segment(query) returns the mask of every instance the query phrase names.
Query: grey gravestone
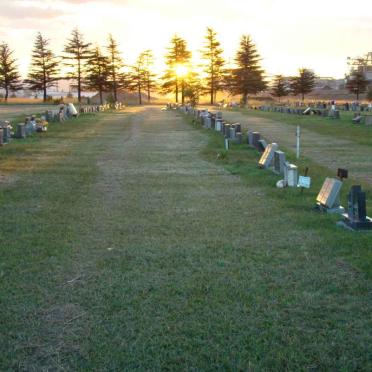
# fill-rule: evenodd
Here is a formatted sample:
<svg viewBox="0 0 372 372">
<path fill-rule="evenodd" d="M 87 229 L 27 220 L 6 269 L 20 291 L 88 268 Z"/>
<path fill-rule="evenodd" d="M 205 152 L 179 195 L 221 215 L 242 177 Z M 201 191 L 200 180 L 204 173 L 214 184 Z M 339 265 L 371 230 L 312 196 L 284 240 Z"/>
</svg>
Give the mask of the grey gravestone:
<svg viewBox="0 0 372 372">
<path fill-rule="evenodd" d="M 17 124 L 16 138 L 26 138 L 26 131 L 25 124 L 21 123 L 19 124 Z"/>
<path fill-rule="evenodd" d="M 288 162 L 285 162 L 284 171 L 284 182 L 285 186 L 292 187 L 297 187 L 298 175 L 298 170 L 297 166 Z"/>
<path fill-rule="evenodd" d="M 365 125 L 372 125 L 372 115 L 366 115 L 365 118 Z"/>
<path fill-rule="evenodd" d="M 272 143 L 268 145 L 267 146 L 258 163 L 259 167 L 264 168 L 268 168 L 271 166 L 274 156 L 275 151 L 278 149 L 278 145 L 276 143 Z"/>
<path fill-rule="evenodd" d="M 259 149 L 259 147 L 260 133 L 258 132 L 253 132 L 252 135 L 252 145 L 257 149 Z"/>
<path fill-rule="evenodd" d="M 242 132 L 241 124 L 237 123 L 235 123 L 235 126 L 236 132 Z"/>
<path fill-rule="evenodd" d="M 220 119 L 216 119 L 215 130 L 221 132 L 222 130 L 222 120 Z"/>
<path fill-rule="evenodd" d="M 274 172 L 278 174 L 284 174 L 284 170 L 286 161 L 285 158 L 285 154 L 283 151 L 277 150 L 274 154 Z"/>
<path fill-rule="evenodd" d="M 230 132 L 230 124 L 225 123 L 224 126 L 224 135 L 228 138 L 229 138 Z"/>
<path fill-rule="evenodd" d="M 231 125 L 230 128 L 229 134 L 229 138 L 234 139 L 235 139 L 235 132 L 236 134 L 235 130 L 235 126 L 233 125 Z"/>
<path fill-rule="evenodd" d="M 329 117 L 331 117 L 333 119 L 340 119 L 340 112 L 337 110 L 332 110 L 332 108 L 329 112 Z"/>
<path fill-rule="evenodd" d="M 11 135 L 10 132 L 10 128 L 7 126 L 5 126 L 2 128 L 3 132 L 3 143 L 5 144 L 9 143 Z"/>
<path fill-rule="evenodd" d="M 4 133 L 2 128 L 0 128 L 0 145 L 1 147 L 4 143 Z"/>
<path fill-rule="evenodd" d="M 353 230 L 372 230 L 372 219 L 366 215 L 366 194 L 362 190 L 360 185 L 353 185 L 348 195 L 348 213 L 343 215 L 345 220 L 342 223 L 347 227 Z"/>
<path fill-rule="evenodd" d="M 242 134 L 241 132 L 237 132 L 235 137 L 235 141 L 237 144 L 241 144 L 242 142 Z"/>
<path fill-rule="evenodd" d="M 336 179 L 330 178 L 326 178 L 320 191 L 316 199 L 318 209 L 332 213 L 344 213 L 344 208 L 340 204 L 339 200 L 340 198 L 339 196 L 342 185 L 342 182 Z"/>
</svg>

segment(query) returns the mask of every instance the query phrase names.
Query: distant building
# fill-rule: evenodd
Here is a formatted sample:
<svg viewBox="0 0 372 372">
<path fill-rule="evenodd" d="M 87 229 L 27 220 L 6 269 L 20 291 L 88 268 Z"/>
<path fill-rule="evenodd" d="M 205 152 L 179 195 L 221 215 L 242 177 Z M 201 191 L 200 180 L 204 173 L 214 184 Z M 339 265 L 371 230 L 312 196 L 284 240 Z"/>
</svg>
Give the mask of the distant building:
<svg viewBox="0 0 372 372">
<path fill-rule="evenodd" d="M 349 73 L 351 73 L 354 71 L 362 72 L 367 80 L 371 83 L 372 83 L 372 52 L 368 52 L 365 56 L 352 58 L 348 57 L 347 61 L 350 69 Z"/>
</svg>

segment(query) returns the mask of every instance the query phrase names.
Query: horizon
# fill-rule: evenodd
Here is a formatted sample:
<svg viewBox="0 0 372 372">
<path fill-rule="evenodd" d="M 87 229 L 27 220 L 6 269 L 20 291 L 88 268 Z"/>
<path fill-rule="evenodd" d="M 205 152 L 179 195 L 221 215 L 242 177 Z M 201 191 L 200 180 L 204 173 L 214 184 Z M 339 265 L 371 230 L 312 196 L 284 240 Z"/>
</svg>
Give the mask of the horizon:
<svg viewBox="0 0 372 372">
<path fill-rule="evenodd" d="M 212 27 L 215 31 L 223 49 L 227 64 L 232 63 L 241 35 L 250 34 L 262 59 L 262 65 L 268 77 L 277 74 L 288 76 L 297 74 L 297 69 L 303 67 L 313 69 L 317 76 L 343 79 L 348 70 L 347 58 L 367 54 L 366 46 L 372 33 L 372 17 L 367 13 L 371 6 L 367 0 L 356 0 L 353 4 L 353 9 L 362 9 L 358 12 L 350 12 L 350 3 L 343 0 L 324 3 L 319 0 L 313 1 L 311 7 L 305 11 L 299 8 L 299 3 L 292 0 L 265 0 L 257 3 L 234 0 L 207 1 L 200 3 L 194 0 L 186 2 L 159 1 L 155 3 L 148 0 L 14 0 L 2 0 L 2 12 L 0 16 L 0 41 L 6 42 L 15 53 L 22 77 L 26 77 L 36 33 L 40 31 L 44 37 L 50 39 L 50 47 L 56 55 L 61 55 L 63 47 L 73 28 L 78 27 L 87 41 L 102 47 L 107 44 L 107 36 L 111 33 L 118 43 L 125 63 L 130 66 L 144 49 L 153 49 L 155 57 L 155 71 L 159 74 L 164 70 L 164 55 L 173 35 L 178 34 L 188 42 L 188 48 L 193 52 L 193 63 L 196 67 L 200 62 L 198 51 L 202 48 L 207 27 Z"/>
</svg>

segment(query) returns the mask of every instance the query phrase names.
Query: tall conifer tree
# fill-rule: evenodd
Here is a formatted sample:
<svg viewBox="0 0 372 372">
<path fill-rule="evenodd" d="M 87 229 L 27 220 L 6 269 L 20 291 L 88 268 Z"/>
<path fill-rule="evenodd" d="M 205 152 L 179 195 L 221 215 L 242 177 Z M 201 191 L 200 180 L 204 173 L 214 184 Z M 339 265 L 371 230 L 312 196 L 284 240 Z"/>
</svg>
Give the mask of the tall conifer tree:
<svg viewBox="0 0 372 372">
<path fill-rule="evenodd" d="M 260 65 L 260 56 L 257 51 L 255 44 L 252 41 L 249 35 L 243 35 L 240 41 L 240 45 L 235 58 L 236 67 L 232 69 L 228 82 L 230 91 L 234 94 L 238 94 L 242 95 L 242 104 L 246 105 L 248 100 L 248 94 L 256 94 L 264 90 L 267 85 L 264 79 L 264 71 Z"/>
<path fill-rule="evenodd" d="M 90 47 L 91 43 L 85 42 L 82 33 L 76 28 L 72 31 L 70 39 L 68 39 L 64 49 L 65 56 L 63 58 L 68 61 L 70 61 L 65 64 L 73 69 L 68 75 L 69 79 L 74 79 L 76 83 L 78 95 L 78 101 L 81 102 L 81 94 L 83 87 L 86 70 L 86 61 L 91 57 Z"/>
<path fill-rule="evenodd" d="M 205 43 L 204 47 L 201 52 L 202 59 L 206 61 L 206 65 L 204 67 L 204 71 L 207 75 L 206 82 L 207 90 L 210 95 L 210 103 L 214 105 L 217 91 L 221 90 L 224 76 L 224 71 L 223 67 L 225 62 L 222 56 L 223 51 L 217 38 L 216 32 L 211 28 L 207 28 L 207 33 L 205 37 Z"/>
<path fill-rule="evenodd" d="M 15 91 L 23 88 L 20 82 L 20 76 L 16 64 L 16 60 L 13 56 L 14 52 L 10 49 L 9 45 L 4 42 L 0 44 L 0 88 L 3 88 L 5 91 L 5 101 L 7 101 L 9 95 L 9 91 Z"/>
<path fill-rule="evenodd" d="M 115 102 L 119 101 L 118 100 L 118 89 L 122 87 L 121 82 L 123 77 L 120 71 L 123 67 L 123 63 L 122 59 L 120 55 L 119 46 L 118 44 L 111 34 L 110 34 L 108 38 L 108 44 L 106 48 L 109 55 L 109 80 L 113 94 Z"/>
<path fill-rule="evenodd" d="M 176 35 L 171 39 L 171 44 L 168 49 L 168 53 L 166 56 L 166 62 L 167 68 L 162 78 L 163 82 L 161 87 L 163 93 L 168 93 L 175 92 L 175 97 L 177 103 L 180 89 L 183 103 L 184 101 L 185 76 L 181 76 L 179 72 L 181 68 L 185 68 L 191 59 L 191 52 L 187 48 L 187 44 L 185 40 Z"/>
<path fill-rule="evenodd" d="M 30 87 L 31 90 L 39 90 L 43 91 L 43 97 L 44 103 L 47 99 L 47 88 L 57 85 L 56 82 L 59 78 L 59 69 L 58 71 L 59 62 L 53 52 L 49 48 L 49 40 L 45 39 L 40 32 L 37 35 L 32 53 L 32 60 L 28 77 L 25 81 Z"/>
</svg>

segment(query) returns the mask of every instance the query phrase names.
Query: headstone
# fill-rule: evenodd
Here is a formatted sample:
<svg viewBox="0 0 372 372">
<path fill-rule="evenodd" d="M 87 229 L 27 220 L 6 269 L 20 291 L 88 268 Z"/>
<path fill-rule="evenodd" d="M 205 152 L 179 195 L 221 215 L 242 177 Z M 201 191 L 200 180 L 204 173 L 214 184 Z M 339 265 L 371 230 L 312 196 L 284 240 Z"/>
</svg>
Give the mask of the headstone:
<svg viewBox="0 0 372 372">
<path fill-rule="evenodd" d="M 332 110 L 332 108 L 329 112 L 329 117 L 331 117 L 333 119 L 340 119 L 340 114 L 339 110 Z"/>
<path fill-rule="evenodd" d="M 365 125 L 372 125 L 372 115 L 366 115 L 365 118 Z"/>
<path fill-rule="evenodd" d="M 235 138 L 235 142 L 238 144 L 242 144 L 242 134 L 241 132 L 237 132 Z"/>
<path fill-rule="evenodd" d="M 224 134 L 228 139 L 230 135 L 230 124 L 225 123 L 224 126 Z"/>
<path fill-rule="evenodd" d="M 285 154 L 283 151 L 277 150 L 274 154 L 274 172 L 278 174 L 284 174 L 285 162 Z"/>
<path fill-rule="evenodd" d="M 318 209 L 324 211 L 331 213 L 344 213 L 344 208 L 340 204 L 340 191 L 342 186 L 342 182 L 336 179 L 330 178 L 326 178 L 320 191 L 316 199 Z"/>
<path fill-rule="evenodd" d="M 260 133 L 258 132 L 249 132 L 249 145 L 258 149 L 259 147 Z"/>
<path fill-rule="evenodd" d="M 268 145 L 267 146 L 265 150 L 260 159 L 258 164 L 260 168 L 269 168 L 272 164 L 272 163 L 274 156 L 275 151 L 278 149 L 278 145 L 276 143 L 272 143 Z"/>
<path fill-rule="evenodd" d="M 26 138 L 26 131 L 25 124 L 23 123 L 19 123 L 21 124 L 17 124 L 16 138 Z"/>
<path fill-rule="evenodd" d="M 4 126 L 2 127 L 3 133 L 3 143 L 6 144 L 10 142 L 11 135 L 10 131 L 10 127 L 8 126 Z"/>
<path fill-rule="evenodd" d="M 222 120 L 220 119 L 216 119 L 215 128 L 216 131 L 221 132 L 222 128 Z"/>
<path fill-rule="evenodd" d="M 235 139 L 235 132 L 236 134 L 235 130 L 235 126 L 233 125 L 230 126 L 229 138 L 234 139 Z"/>
<path fill-rule="evenodd" d="M 353 230 L 372 230 L 372 219 L 366 215 L 366 194 L 362 190 L 360 185 L 353 185 L 348 195 L 348 213 L 344 214 L 344 221 L 342 221 L 345 226 Z"/>
<path fill-rule="evenodd" d="M 288 162 L 285 163 L 284 172 L 284 185 L 290 187 L 297 187 L 298 179 L 298 170 L 297 166 Z"/>
<path fill-rule="evenodd" d="M 224 139 L 224 146 L 226 151 L 229 150 L 229 140 L 226 136 Z"/>
<path fill-rule="evenodd" d="M 3 137 L 4 138 L 3 136 L 4 132 L 3 134 L 3 130 L 4 129 L 0 128 L 0 145 L 1 147 L 4 143 Z"/>
</svg>

